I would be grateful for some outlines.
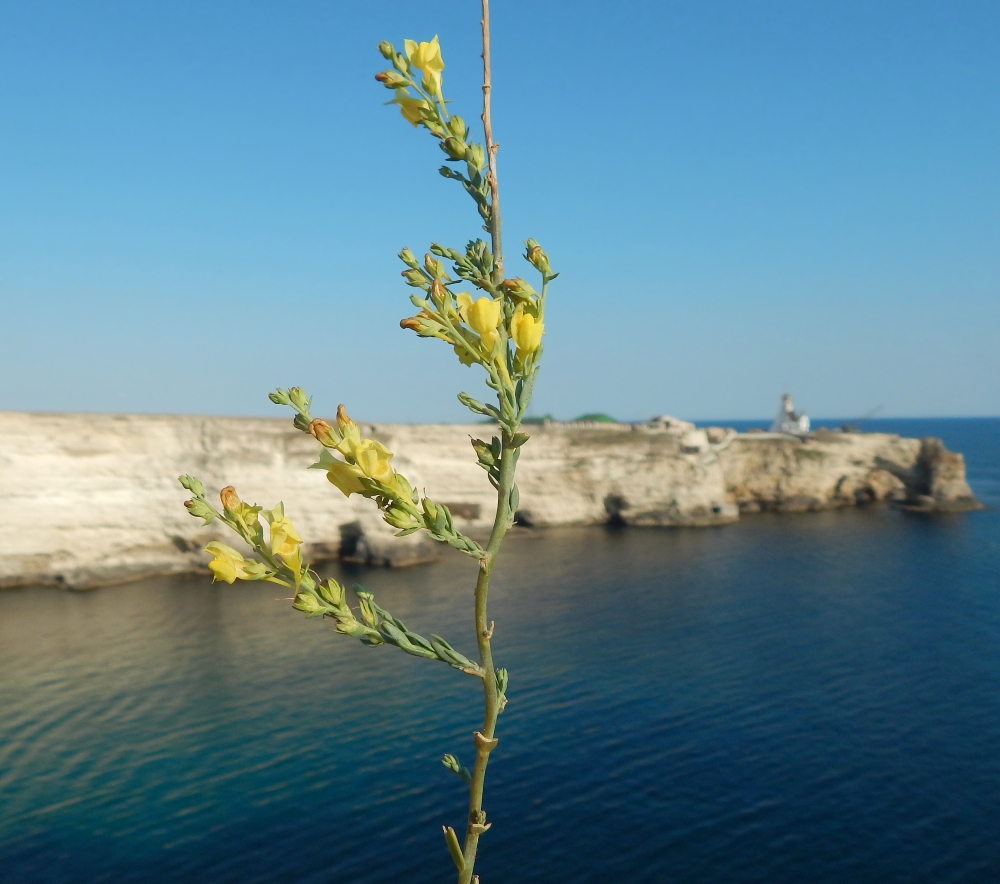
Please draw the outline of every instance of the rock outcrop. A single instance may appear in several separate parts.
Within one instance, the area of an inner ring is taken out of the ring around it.
[[[878,433],[840,433],[819,431],[802,438],[781,434],[740,434],[719,456],[723,466],[726,485],[742,513],[769,510],[785,512],[814,511],[886,500],[913,510],[959,512],[980,508],[966,480],[963,455],[948,451],[939,439],[913,439]]]
[[[366,499],[344,497],[318,472],[305,469],[316,460],[317,444],[284,420],[167,416],[0,413],[0,499],[9,527],[0,537],[0,584],[56,583],[79,588],[157,573],[178,573],[204,568],[203,544],[218,537],[238,546],[234,537],[187,515],[176,475],[190,472],[214,490],[233,483],[243,498],[271,507],[280,499],[310,545],[307,553],[315,560],[340,557],[395,566],[426,560],[439,552],[421,533],[396,539]],[[735,521],[740,513],[763,510],[802,511],[888,500],[911,509],[955,511],[978,507],[965,480],[963,459],[934,439],[916,440],[889,435],[818,433],[804,439],[770,434],[740,434],[719,428],[703,429],[665,417],[645,425],[534,426],[517,470],[521,504],[516,521],[528,526],[606,523],[666,526],[710,526]],[[489,437],[492,428],[481,425],[368,425],[363,430],[397,453],[393,464],[420,488],[451,509],[463,531],[477,537],[489,531],[494,505],[493,490],[471,454],[470,436]]]

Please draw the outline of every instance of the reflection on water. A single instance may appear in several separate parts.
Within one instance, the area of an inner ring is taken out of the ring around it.
[[[510,705],[503,716],[485,803],[494,827],[483,839],[483,882],[943,882],[1000,880],[1000,521],[996,512],[931,519],[872,509],[794,517],[761,515],[724,529],[526,532],[513,536],[497,575],[492,607],[498,663],[511,669]],[[36,588],[0,592],[0,880],[22,882],[450,881],[452,870],[439,825],[463,825],[464,787],[437,760],[451,751],[468,763],[481,700],[473,679],[390,648],[367,649],[275,601],[277,586],[217,586],[196,579],[155,581],[79,594]],[[468,625],[474,564],[457,557],[407,571],[344,572],[370,585],[379,601],[419,631],[439,632],[468,654],[474,649]]]

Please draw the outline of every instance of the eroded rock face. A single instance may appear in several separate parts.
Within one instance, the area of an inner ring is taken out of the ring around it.
[[[271,508],[280,500],[309,544],[305,553],[315,561],[341,556],[368,563],[402,565],[428,560],[440,548],[420,533],[398,539],[366,499],[346,498],[317,471],[305,469],[317,458],[317,444],[284,420],[167,416],[0,413],[0,500],[9,528],[0,535],[0,585],[46,582],[82,587],[157,574],[203,570],[205,557],[199,550],[213,538],[240,547],[235,535],[190,517],[181,505],[187,495],[175,480],[182,472],[196,475],[213,491],[232,483],[243,498]],[[815,434],[808,438],[698,430],[686,422],[665,420],[644,425],[547,426],[527,428],[532,437],[519,462],[520,524],[537,526],[603,523],[658,526],[709,526],[735,521],[741,511],[802,511],[886,500],[919,510],[960,510],[978,507],[964,478],[964,460],[935,440],[916,440],[881,434]],[[492,427],[481,425],[366,425],[363,431],[397,452],[393,465],[435,500],[449,506],[461,531],[483,537],[493,523],[494,492],[472,454],[470,436],[490,438]]]
[[[947,451],[939,439],[910,439],[888,434],[866,434],[818,432],[802,438],[778,434],[750,434],[738,436],[727,449],[718,453],[724,469],[727,489],[733,494],[741,512],[777,511],[786,512],[813,511],[883,501],[929,511],[964,511],[980,508],[965,479],[963,455]]]

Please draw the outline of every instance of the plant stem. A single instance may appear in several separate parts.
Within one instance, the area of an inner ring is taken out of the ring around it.
[[[489,541],[482,560],[475,592],[475,617],[477,638],[483,675],[485,702],[484,722],[481,734],[475,741],[477,753],[470,786],[469,816],[463,852],[466,861],[458,877],[459,884],[471,884],[479,837],[475,825],[482,820],[482,800],[486,770],[493,743],[496,723],[499,712],[499,699],[491,649],[492,628],[487,619],[487,601],[489,581],[494,561],[511,522],[510,497],[514,474],[516,449],[508,447],[509,440],[504,432],[504,446],[501,454],[497,512]]]
[[[500,146],[493,141],[491,118],[491,74],[490,51],[489,0],[482,0],[482,20],[483,50],[482,55],[484,72],[482,121],[484,128],[485,142],[488,165],[487,180],[491,193],[491,207],[489,225],[492,243],[492,252],[494,261],[493,280],[494,286],[503,281],[503,263],[499,193],[496,166],[496,153]]]
[[[499,711],[499,697],[491,649],[492,625],[488,622],[487,607],[489,581],[494,561],[512,520],[510,505],[517,451],[512,445],[508,432],[503,431],[496,514],[489,540],[481,561],[475,592],[475,626],[483,677],[485,710],[482,730],[475,736],[476,757],[470,785],[469,813],[463,850],[464,863],[458,877],[459,884],[472,884],[479,838],[485,818],[481,809],[485,778],[490,753],[495,744],[494,734]],[[493,284],[498,285],[503,279],[503,265],[499,195],[496,167],[496,153],[499,146],[493,142],[491,119],[491,91],[489,13],[488,0],[482,0],[482,24],[484,77],[482,118],[488,164],[487,180],[491,193],[491,208],[489,222],[493,259]]]

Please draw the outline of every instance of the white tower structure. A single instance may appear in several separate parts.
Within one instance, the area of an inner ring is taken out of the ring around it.
[[[810,429],[810,419],[806,414],[795,411],[791,396],[787,394],[783,397],[778,415],[771,427],[771,432],[793,434],[797,435],[808,433]]]

